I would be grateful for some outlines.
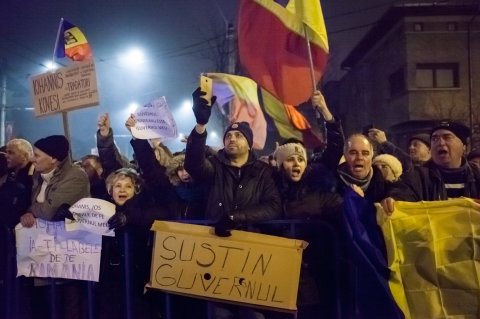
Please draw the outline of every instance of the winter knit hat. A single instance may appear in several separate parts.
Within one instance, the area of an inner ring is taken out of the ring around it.
[[[429,148],[430,148],[430,135],[425,133],[421,134],[418,134],[414,135],[409,138],[408,142],[409,146],[413,140],[418,140],[422,142],[424,144]]]
[[[465,146],[467,143],[467,139],[470,135],[470,129],[464,125],[458,122],[456,122],[449,120],[443,120],[441,121],[435,125],[431,132],[430,137],[431,139],[431,137],[435,131],[442,129],[448,130],[455,134],[462,142]]]
[[[403,171],[401,162],[394,156],[393,156],[389,154],[380,154],[382,155],[375,156],[373,159],[372,164],[379,163],[385,164],[385,165],[389,166],[392,171],[394,175],[395,180],[398,180],[401,175],[402,175]]]
[[[279,168],[281,168],[284,161],[289,157],[293,155],[297,155],[302,156],[307,162],[307,156],[305,148],[300,144],[296,143],[288,143],[278,146],[274,153],[274,156],[276,160],[277,166]]]
[[[65,136],[61,135],[53,135],[40,139],[34,143],[34,147],[42,151],[52,157],[57,159],[58,161],[62,161],[68,156],[69,148],[69,143]]]
[[[235,122],[228,126],[225,132],[223,139],[225,140],[225,137],[228,132],[233,130],[237,130],[241,132],[245,137],[247,141],[250,148],[252,148],[253,142],[253,133],[251,129],[249,124],[246,122]]]

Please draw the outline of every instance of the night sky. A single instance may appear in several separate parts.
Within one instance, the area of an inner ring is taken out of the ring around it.
[[[7,98],[7,121],[14,122],[15,134],[33,141],[46,135],[63,133],[61,116],[57,115],[35,119],[32,111],[22,110],[31,106],[29,90],[29,76],[47,71],[46,64],[52,57],[59,20],[63,17],[80,28],[86,36],[92,48],[96,64],[101,106],[71,112],[69,116],[73,143],[74,157],[82,156],[95,146],[96,121],[99,114],[109,112],[115,134],[122,135],[129,134],[123,125],[129,114],[128,105],[132,102],[143,104],[156,96],[165,96],[170,107],[174,112],[180,132],[188,134],[195,124],[191,110],[181,110],[181,106],[197,85],[199,73],[215,70],[213,61],[215,40],[223,39],[227,23],[236,23],[237,0],[125,0],[41,1],[37,0],[23,1],[3,0],[0,15],[0,60],[7,71],[7,88],[15,93]],[[331,53],[327,78],[338,79],[341,75],[339,65],[348,52],[386,9],[396,2],[381,0],[331,0],[322,2],[329,38]],[[145,62],[134,69],[127,67],[118,57],[133,47],[141,48],[145,55]],[[117,142],[125,153],[128,138],[118,137]],[[173,149],[182,148],[182,144],[171,142]],[[218,140],[209,143],[222,143]]]

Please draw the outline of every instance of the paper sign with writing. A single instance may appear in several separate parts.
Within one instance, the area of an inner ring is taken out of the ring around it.
[[[271,236],[241,231],[232,231],[232,237],[224,238],[214,236],[211,227],[160,221],[156,221],[151,228],[155,233],[155,239],[149,287],[155,288],[171,292],[186,294],[207,298],[213,298],[238,303],[292,310],[296,310],[296,303],[302,253],[306,245],[304,241]]]
[[[36,116],[39,117],[59,113],[70,110],[98,105],[99,101],[96,76],[95,65],[93,61],[77,62],[68,66],[60,68],[52,72],[51,71],[38,75],[32,77],[30,82],[32,98]]]
[[[40,219],[36,219],[36,223],[32,228],[27,228],[19,224],[15,227],[17,250],[17,276],[61,278],[80,280],[95,281],[99,281],[100,258],[101,252],[102,236],[82,231],[66,232],[64,221],[56,222],[47,221]]]
[[[86,231],[101,235],[110,236],[115,236],[114,231],[109,229],[107,223],[108,219],[115,214],[115,205],[105,200],[93,198],[83,198],[71,206],[69,210],[71,211],[74,217],[74,220],[65,219],[65,226],[67,231],[83,230]]]
[[[142,139],[165,138],[174,138],[178,137],[178,132],[176,123],[165,99],[165,97],[161,97],[154,100],[142,107],[137,109],[134,113],[137,122],[136,123],[135,127],[132,127],[132,134],[135,138]]]

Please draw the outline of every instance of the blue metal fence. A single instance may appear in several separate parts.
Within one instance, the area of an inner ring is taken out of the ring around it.
[[[308,225],[315,225],[316,230],[332,239],[328,244],[328,256],[322,256],[324,264],[328,264],[329,274],[328,274],[330,285],[327,290],[331,293],[327,307],[328,319],[342,318],[342,309],[339,285],[340,281],[340,271],[338,265],[339,258],[338,253],[340,248],[335,230],[327,223],[322,221],[290,220],[277,220],[254,225],[267,233],[292,238],[304,239],[298,231]],[[150,318],[183,319],[174,317],[172,301],[172,294],[155,292],[148,302],[161,305],[161,314],[157,314],[153,309],[149,315],[144,313],[149,311],[141,308],[134,302],[135,298],[133,291],[134,270],[132,260],[131,235],[126,231],[121,238],[120,248],[121,252],[120,268],[121,288],[122,300],[110,300],[111,307],[121,314],[122,319],[129,319]],[[2,230],[7,232],[7,237],[2,235],[2,240],[6,237],[6,241],[3,242],[6,255],[1,257],[4,268],[3,272],[4,276],[0,283],[0,318],[37,318],[39,313],[33,314],[29,308],[30,294],[32,289],[31,280],[23,277],[16,278],[16,260],[12,230]],[[100,297],[96,282],[83,282],[84,288],[80,297],[83,303],[82,318],[95,319],[100,317],[98,301]],[[48,300],[49,315],[41,318],[54,319],[63,319],[62,314],[59,310],[61,298],[59,286],[53,278],[49,281]],[[213,318],[212,305],[209,301],[203,316],[207,318]],[[196,224],[208,224],[208,221],[191,220],[181,222]],[[284,315],[284,318],[296,318],[296,314]],[[105,298],[101,298],[101,302],[105,302]],[[105,318],[114,318],[107,315]]]

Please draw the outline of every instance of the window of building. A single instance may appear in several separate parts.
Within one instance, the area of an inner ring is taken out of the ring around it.
[[[458,29],[458,23],[456,22],[448,22],[447,25],[447,31],[457,31]]]
[[[416,86],[419,88],[452,88],[459,87],[458,63],[428,63],[424,64],[416,64]]]
[[[405,82],[405,78],[404,69],[400,68],[389,76],[389,80],[390,96],[392,97],[397,96],[403,93],[404,93],[405,89],[406,89]]]
[[[415,31],[419,32],[424,30],[424,23],[414,23],[413,27],[414,31]]]

